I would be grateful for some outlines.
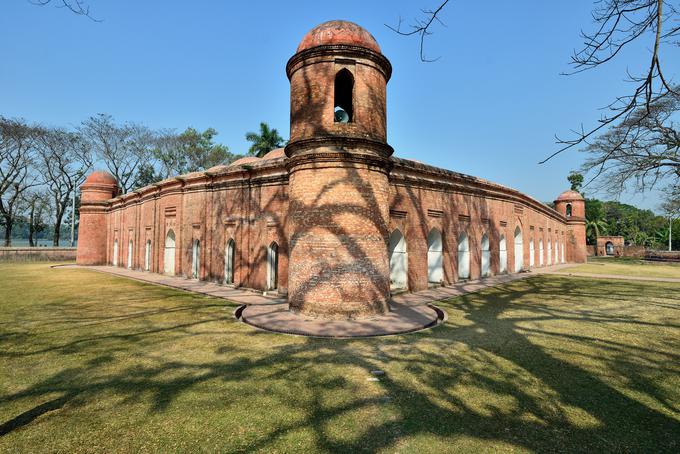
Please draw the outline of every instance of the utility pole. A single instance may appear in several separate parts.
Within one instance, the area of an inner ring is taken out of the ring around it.
[[[70,246],[74,248],[75,238],[75,222],[76,210],[75,212],[76,204],[76,190],[75,188],[73,192],[72,205],[72,210],[71,231]]]

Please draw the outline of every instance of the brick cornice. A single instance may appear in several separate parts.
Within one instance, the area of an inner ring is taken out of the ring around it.
[[[321,136],[299,140],[289,143],[285,148],[285,153],[288,158],[292,158],[301,153],[324,148],[331,148],[341,152],[347,152],[347,150],[357,150],[373,152],[378,156],[389,158],[394,152],[393,148],[385,142],[375,140],[363,137],[343,136]],[[288,165],[290,160],[285,163]]]
[[[286,73],[289,79],[300,64],[306,60],[318,57],[328,56],[349,58],[366,59],[371,61],[377,64],[387,81],[389,81],[392,71],[392,66],[388,59],[382,54],[364,47],[342,44],[336,44],[332,45],[322,45],[307,49],[297,53],[290,58],[286,66]]]

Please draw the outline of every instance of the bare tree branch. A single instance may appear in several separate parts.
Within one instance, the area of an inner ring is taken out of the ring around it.
[[[419,36],[420,44],[420,59],[424,62],[433,62],[439,60],[440,57],[429,59],[425,57],[424,47],[425,39],[428,36],[432,34],[431,28],[435,22],[445,27],[445,25],[438,16],[450,0],[444,0],[438,7],[433,10],[427,9],[422,9],[421,11],[425,18],[416,18],[413,23],[409,26],[410,30],[406,31],[402,30],[403,21],[400,16],[397,26],[395,27],[385,24],[385,26],[402,36]]]
[[[102,20],[94,18],[90,13],[90,8],[86,1],[82,0],[29,0],[30,3],[39,6],[53,5],[58,8],[65,8],[77,15],[85,16],[95,22],[102,22]]]

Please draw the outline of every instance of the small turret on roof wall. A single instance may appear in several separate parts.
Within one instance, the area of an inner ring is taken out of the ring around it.
[[[117,181],[110,173],[103,171],[94,171],[86,180],[81,187],[80,219],[78,233],[77,263],[81,265],[99,265],[107,263],[107,236],[106,213],[107,201],[117,196],[119,192]]]

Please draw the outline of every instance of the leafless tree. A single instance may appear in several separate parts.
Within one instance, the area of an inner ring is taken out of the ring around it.
[[[51,198],[49,193],[45,191],[34,191],[28,191],[24,194],[26,217],[27,223],[29,228],[28,237],[30,248],[38,246],[37,235],[44,230],[48,223],[52,211],[50,201]]]
[[[22,120],[0,117],[0,222],[4,227],[5,231],[4,246],[11,246],[11,235],[13,226],[21,209],[21,203],[26,200],[22,197],[26,191],[39,184],[38,180],[31,168],[34,158],[35,129]]]
[[[651,52],[645,56],[647,60],[646,70],[640,74],[627,74],[633,87],[630,93],[618,97],[605,107],[606,112],[594,127],[574,130],[571,138],[556,138],[559,148],[540,163],[544,163],[558,154],[573,147],[589,146],[589,140],[615,126],[617,138],[627,143],[636,139],[625,137],[628,133],[635,134],[636,130],[645,129],[647,125],[640,124],[640,128],[633,127],[635,122],[642,123],[647,121],[647,117],[655,115],[656,109],[668,97],[677,96],[677,87],[673,86],[671,80],[664,72],[662,55],[669,59],[664,52],[671,46],[676,46],[680,37],[679,4],[678,0],[595,0],[592,15],[595,27],[593,31],[582,32],[583,46],[571,56],[572,71],[566,74],[574,74],[598,67],[611,61],[633,42],[646,42]],[[403,28],[401,18],[396,27],[387,26],[403,36],[417,36],[420,40],[420,58],[424,61],[434,61],[425,57],[424,47],[425,39],[432,34],[433,27],[438,24],[443,25],[439,17],[450,1],[438,1],[436,8],[422,9],[422,16],[415,19],[408,29]],[[630,160],[625,163],[613,164],[608,168],[613,169],[618,166],[630,169]],[[621,154],[613,152],[607,158],[615,161]],[[643,166],[636,175],[650,175]],[[607,136],[600,144],[611,138]]]
[[[421,9],[422,17],[416,17],[406,30],[403,25],[403,19],[400,17],[396,26],[385,24],[388,28],[400,35],[405,36],[418,36],[420,44],[420,59],[424,62],[432,62],[438,60],[439,58],[430,59],[425,56],[425,39],[433,33],[432,28],[435,24],[444,25],[439,16],[450,0],[446,0],[439,3],[437,7],[433,9]]]
[[[59,246],[60,234],[63,218],[70,206],[77,189],[84,181],[93,164],[91,151],[89,145],[79,134],[61,129],[41,128],[37,135],[37,153],[44,185],[51,198],[52,206],[54,210],[54,221],[53,246]]]
[[[592,175],[590,182],[596,182],[598,189],[604,189],[613,194],[617,194],[624,190],[629,181],[634,181],[637,190],[643,191],[667,183],[670,197],[680,198],[680,192],[675,192],[672,188],[680,189],[680,129],[673,123],[673,115],[680,110],[680,95],[670,95],[657,99],[648,107],[642,105],[620,122],[613,126],[589,144],[584,150],[590,154],[583,167],[583,171],[590,171]],[[677,87],[673,91],[680,91]]]
[[[80,0],[29,0],[29,2],[35,5],[40,6],[44,6],[53,5],[59,8],[65,8],[78,15],[81,15],[87,17],[96,22],[100,22],[100,20],[94,18],[90,13],[90,8],[86,1]]]
[[[96,157],[101,160],[116,179],[123,193],[127,193],[135,187],[135,180],[138,168],[144,163],[151,159],[153,146],[153,134],[144,126],[133,124],[117,124],[111,115],[99,114],[84,121],[78,130],[89,144]]]

